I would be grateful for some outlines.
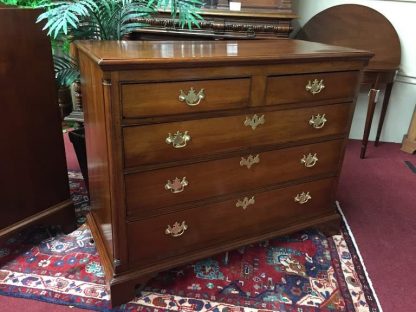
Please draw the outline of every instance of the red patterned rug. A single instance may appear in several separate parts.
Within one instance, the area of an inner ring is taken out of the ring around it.
[[[5,295],[28,298],[100,311],[170,311],[259,312],[273,311],[284,312],[330,312],[334,311],[363,312],[377,312],[381,310],[370,285],[365,270],[348,229],[344,228],[341,234],[327,238],[317,231],[310,230],[244,247],[229,253],[227,259],[224,254],[202,260],[161,274],[149,282],[141,296],[128,303],[113,310],[109,309],[109,294],[104,284],[103,272],[95,247],[91,242],[91,235],[87,225],[81,225],[77,230],[68,235],[54,233],[49,229],[32,229],[9,239],[5,245],[0,247],[0,294]],[[88,209],[88,200],[81,176],[76,173],[70,173],[70,186],[80,223],[84,221],[83,216]]]

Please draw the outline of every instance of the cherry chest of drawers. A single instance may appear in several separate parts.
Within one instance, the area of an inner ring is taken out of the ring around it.
[[[78,56],[81,70],[91,202],[92,211],[88,220],[103,263],[114,306],[134,298],[135,287],[159,271],[247,244],[313,226],[336,224],[339,218],[333,204],[336,186],[353,112],[362,70],[372,55],[368,52],[308,42],[288,40],[258,41],[182,41],[77,42]]]

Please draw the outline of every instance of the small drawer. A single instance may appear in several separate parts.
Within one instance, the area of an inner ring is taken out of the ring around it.
[[[207,80],[174,82],[145,83],[123,84],[121,87],[123,118],[128,118],[169,115],[220,110],[233,109],[245,107],[249,105],[250,83],[250,78],[237,78],[235,79]]]
[[[304,178],[326,174],[336,174],[338,168],[344,140],[332,141],[252,154],[246,153],[236,157],[162,169],[125,175],[125,181],[127,212],[128,216],[145,216],[151,214],[155,214],[157,209],[199,200],[231,193],[241,192]]]
[[[348,72],[343,72],[325,73],[298,75],[278,76],[268,77],[267,82],[266,101],[266,105],[286,104],[299,102],[323,100],[328,99],[341,99],[345,101],[351,101],[354,97],[358,82],[359,76],[359,71],[352,71]]]
[[[324,214],[329,213],[334,210],[331,204],[335,179],[325,179],[265,192],[254,193],[241,197],[210,205],[186,210],[170,214],[128,223],[128,237],[132,238],[129,242],[129,262],[139,266],[145,267],[163,259],[196,251],[215,244],[231,242],[238,239],[247,238],[277,230],[302,222],[317,219]],[[151,237],[152,243],[148,244]]]
[[[190,159],[195,157],[238,150],[256,146],[278,144],[310,139],[332,135],[346,134],[349,125],[350,113],[354,106],[350,103],[338,104],[287,110],[233,116],[150,125],[125,127],[123,130],[125,167],[129,168],[146,164],[155,164]]]

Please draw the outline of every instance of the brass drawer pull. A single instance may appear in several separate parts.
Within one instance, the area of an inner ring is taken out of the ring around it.
[[[166,236],[167,235],[170,235],[174,237],[178,237],[184,234],[184,233],[188,228],[188,227],[185,222],[186,221],[182,221],[182,222],[180,225],[179,222],[175,222],[173,226],[168,225],[165,231]]]
[[[189,184],[185,177],[183,177],[181,181],[177,176],[173,181],[169,180],[167,182],[165,185],[165,189],[168,190],[169,190],[173,193],[179,193],[183,191],[185,186],[186,186]]]
[[[322,116],[319,114],[315,116],[312,116],[310,120],[309,121],[309,125],[310,125],[316,129],[318,129],[323,128],[327,120],[324,113]]]
[[[314,81],[309,80],[307,85],[305,87],[306,91],[310,92],[313,95],[320,93],[325,87],[323,79],[319,80],[317,79],[312,80]]]
[[[200,103],[205,97],[204,89],[201,89],[197,94],[193,87],[191,87],[187,94],[182,90],[180,90],[179,101],[183,102],[185,101],[188,106],[196,106],[200,104]]]
[[[305,192],[300,193],[302,194],[297,194],[295,198],[294,197],[295,202],[299,202],[297,203],[303,204],[307,203],[312,197],[310,196],[309,192],[305,193]]]
[[[168,133],[168,136],[165,141],[166,141],[167,144],[172,144],[174,148],[181,148],[186,146],[188,141],[192,140],[191,139],[191,137],[188,133],[188,131],[186,131],[183,133],[179,131],[178,131],[174,134]]]
[[[245,210],[249,205],[253,205],[255,202],[255,197],[253,196],[249,199],[248,197],[244,197],[244,199],[242,200],[239,199],[236,204],[236,208],[241,207]]]
[[[257,126],[261,125],[265,123],[265,116],[263,115],[259,116],[255,114],[251,118],[247,116],[244,122],[245,127],[246,126],[250,126],[254,131],[257,127]]]
[[[318,160],[317,153],[314,153],[313,156],[310,152],[308,155],[303,155],[303,158],[301,160],[301,164],[308,168],[313,167],[315,166]]]
[[[258,154],[255,156],[249,155],[246,160],[244,157],[241,157],[240,166],[247,166],[248,169],[250,169],[252,165],[257,164],[260,162],[259,154]]]

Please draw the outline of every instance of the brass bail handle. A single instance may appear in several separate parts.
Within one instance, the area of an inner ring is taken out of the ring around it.
[[[236,208],[241,207],[245,210],[246,210],[248,206],[256,204],[255,203],[255,198],[253,195],[251,198],[245,197],[241,200],[240,198],[236,203]]]
[[[302,159],[301,160],[301,165],[302,163],[305,167],[310,168],[315,166],[318,160],[317,153],[312,154],[310,153],[307,155],[303,155]]]
[[[168,137],[164,141],[168,144],[173,144],[171,145],[175,148],[182,148],[186,146],[188,141],[192,140],[191,139],[191,137],[188,133],[188,131],[182,132],[178,131],[174,134],[168,133]]]
[[[310,92],[313,95],[320,93],[325,87],[323,79],[319,80],[317,79],[312,80],[314,81],[309,80],[307,85],[305,87],[306,91]]]
[[[310,196],[309,192],[303,192],[301,193],[296,195],[294,199],[294,201],[300,204],[304,204],[308,202],[308,201],[312,199],[311,194]]]
[[[325,115],[325,114],[320,115],[319,113],[318,115],[314,116],[313,115],[309,121],[309,125],[316,129],[320,129],[324,127],[325,123],[328,121]]]
[[[165,185],[165,190],[169,190],[173,193],[175,194],[178,193],[183,192],[184,189],[189,183],[186,178],[187,177],[183,177],[182,180],[177,177],[174,177],[176,178],[172,181],[170,180],[169,179]]]
[[[192,86],[189,91],[186,93],[182,90],[179,91],[179,101],[184,102],[189,106],[195,106],[199,105],[201,101],[205,98],[205,94],[204,89],[202,89],[197,93]]]
[[[256,156],[250,155],[247,158],[241,157],[240,166],[245,166],[249,169],[255,164],[261,163],[260,162],[260,156],[258,153]]]
[[[171,235],[173,237],[178,237],[184,234],[184,232],[188,229],[188,225],[186,225],[185,221],[182,221],[182,223],[176,222],[175,222],[173,226],[168,225],[165,231],[166,236],[167,235]]]
[[[251,117],[246,116],[244,123],[245,126],[250,127],[254,130],[260,125],[262,125],[266,122],[265,120],[265,116],[263,115],[259,116],[256,114],[255,114]]]

